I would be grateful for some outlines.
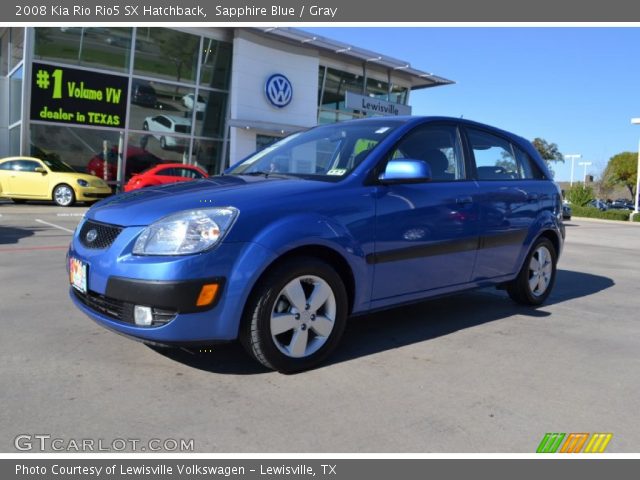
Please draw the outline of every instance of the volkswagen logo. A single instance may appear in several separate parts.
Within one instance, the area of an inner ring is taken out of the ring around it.
[[[293,89],[290,81],[283,74],[274,74],[267,79],[265,86],[265,91],[267,98],[272,105],[278,108],[282,108],[286,106],[291,102],[292,98]]]
[[[96,229],[92,229],[88,231],[85,237],[86,241],[89,243],[91,243],[95,241],[98,235],[97,231]]]

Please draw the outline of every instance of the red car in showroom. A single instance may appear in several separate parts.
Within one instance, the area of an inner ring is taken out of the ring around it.
[[[207,178],[208,174],[199,167],[178,163],[169,163],[155,166],[139,174],[134,175],[124,187],[125,192],[126,192],[150,186],[154,186],[172,183],[188,181]]]
[[[148,151],[142,148],[129,145],[126,151],[126,165],[124,179],[126,182],[134,175],[142,172],[156,165],[170,163],[160,158]],[[108,151],[107,162],[108,160],[107,178],[104,177],[104,152],[97,152],[90,160],[86,168],[87,173],[91,174],[108,181],[116,180],[117,174],[118,151],[117,147],[113,147]]]

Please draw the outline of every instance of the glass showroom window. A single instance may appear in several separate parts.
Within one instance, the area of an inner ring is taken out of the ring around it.
[[[177,82],[194,84],[196,80],[198,53],[200,46],[200,37],[164,28],[143,27],[137,29],[135,48],[135,56],[134,71],[135,75],[151,76]]]
[[[9,156],[18,156],[20,153],[20,138],[21,126],[19,125],[14,127],[9,130]]]
[[[407,98],[408,88],[393,84],[392,83],[389,101],[400,104],[407,105]]]
[[[0,76],[6,76],[8,72],[9,41],[10,32],[9,28],[0,29]]]
[[[202,86],[210,87],[215,89],[228,90],[231,70],[232,51],[232,47],[230,43],[215,40],[208,38],[203,38],[203,49],[201,58],[202,64],[201,68],[200,81]]]
[[[216,174],[221,172],[224,168],[221,164],[224,142],[216,140],[210,140],[198,139],[194,141],[192,158],[190,163],[199,167],[211,174]]]
[[[11,37],[10,36],[11,45],[11,49],[9,61],[9,70],[13,69],[16,66],[23,60],[24,36],[25,29],[22,27],[15,27],[10,29]]]
[[[128,72],[131,40],[131,28],[98,27],[94,28],[76,27],[62,27],[58,28],[36,28],[34,58],[62,63],[104,68],[121,72]]]
[[[175,120],[175,125],[182,125],[172,133],[190,134],[192,129],[192,107],[199,107],[194,101],[194,88],[142,79],[134,78],[131,85],[129,120],[129,128],[133,130],[151,130],[158,129],[165,132],[164,126],[151,121],[152,116],[163,115]]]
[[[10,76],[9,85],[9,123],[10,125],[21,120],[22,104],[22,94],[23,72],[23,67],[21,66]]]
[[[226,111],[227,94],[213,91],[200,90],[195,107],[197,109],[195,127],[195,135],[203,137],[209,137],[222,138]],[[191,101],[187,103],[191,106]]]
[[[389,96],[388,87],[388,83],[384,81],[373,79],[375,78],[367,78],[367,83],[366,94],[370,97],[381,99],[386,101]]]
[[[118,155],[123,141],[124,133],[112,130],[82,128],[60,125],[31,123],[31,155],[41,158],[52,155],[68,164],[78,171],[92,173],[105,179],[104,163],[105,153],[107,160],[107,180],[114,180],[117,167]]]
[[[321,110],[328,111],[340,112],[342,115],[334,115],[334,121],[342,120],[344,114],[349,114],[348,118],[360,117],[359,112],[345,107],[345,100],[346,92],[349,91],[359,94],[363,94],[363,76],[357,75],[331,68],[328,68],[324,85],[323,97],[321,103]],[[326,119],[326,114],[319,117]]]

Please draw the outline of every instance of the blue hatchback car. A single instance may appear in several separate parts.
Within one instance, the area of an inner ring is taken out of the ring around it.
[[[239,339],[251,355],[266,367],[289,373],[311,368],[323,361],[338,344],[348,317],[441,295],[493,285],[506,289],[515,302],[537,306],[546,300],[554,284],[557,260],[563,246],[562,198],[544,163],[529,141],[504,131],[467,120],[438,117],[385,117],[322,126],[291,135],[232,166],[221,176],[122,194],[94,204],[74,233],[68,256],[71,297],[76,306],[102,326],[155,345],[192,346]]]

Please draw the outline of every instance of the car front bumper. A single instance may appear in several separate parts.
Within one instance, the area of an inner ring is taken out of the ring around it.
[[[110,187],[76,187],[74,189],[77,201],[93,201],[111,196],[113,193]]]
[[[275,257],[272,252],[255,243],[222,244],[213,250],[199,254],[182,256],[138,256],[131,254],[132,246],[143,227],[125,227],[112,245],[105,249],[91,249],[81,245],[75,233],[68,255],[87,264],[87,293],[83,294],[71,286],[69,294],[74,304],[97,323],[116,332],[145,341],[162,344],[203,344],[236,339],[245,303],[256,280]],[[152,308],[154,321],[150,326],[136,325],[132,311],[136,305]],[[217,295],[211,303],[202,307],[196,305],[203,285],[218,284]]]

